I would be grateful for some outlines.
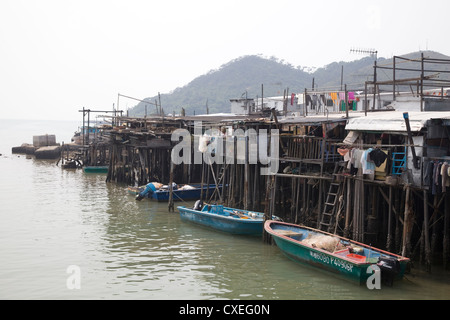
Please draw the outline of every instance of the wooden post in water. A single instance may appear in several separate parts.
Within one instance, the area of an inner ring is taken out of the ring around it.
[[[388,211],[387,236],[387,242],[386,246],[389,252],[390,251],[392,250],[392,236],[391,232],[392,228],[391,227],[393,206],[392,202],[393,192],[393,187],[391,186],[389,186],[389,194]]]
[[[306,210],[307,196],[307,192],[306,192],[308,187],[307,183],[307,179],[301,179],[303,180],[302,187],[302,211],[301,209],[302,219],[299,220],[303,223],[306,219]],[[298,223],[298,219],[294,222],[297,224]]]
[[[409,185],[406,185],[405,190],[405,199],[404,216],[403,223],[402,246],[402,256],[408,257],[409,256],[411,251],[410,246],[410,241],[412,221],[412,209],[410,205],[410,196],[411,192],[410,187]]]
[[[244,169],[244,189],[243,193],[244,197],[244,208],[245,210],[249,210],[249,197],[250,199],[249,190],[249,173],[250,175],[249,166],[249,155],[250,157],[249,150],[249,142],[250,137],[246,133],[245,138],[245,153],[244,160],[245,158]],[[248,127],[246,127],[246,131],[248,132]]]
[[[447,269],[449,265],[450,249],[450,234],[449,236],[450,229],[449,231],[450,223],[450,190],[447,189],[447,191],[445,195],[444,210],[444,225],[443,246],[443,263],[444,269]]]
[[[272,198],[272,190],[274,187],[274,175],[267,175],[266,178],[266,187],[264,217],[264,221],[271,220],[271,208],[273,199]],[[264,230],[263,235],[263,241],[268,243],[272,240],[271,239],[270,235],[266,232]]]
[[[173,193],[173,184],[174,166],[175,166],[171,158],[170,168],[170,172],[169,191],[169,201],[168,208],[169,212],[174,212]]]
[[[344,237],[347,238],[348,238],[350,233],[350,221],[351,201],[351,191],[352,185],[354,180],[349,178],[349,177],[344,178],[349,182],[347,183],[346,206],[345,220]]]
[[[431,271],[431,251],[429,233],[429,211],[427,191],[423,189],[424,214],[423,229],[423,230],[425,257],[425,263],[426,269],[427,271]]]
[[[264,221],[271,220],[271,194],[273,186],[274,180],[274,175],[267,175],[265,176],[266,180],[265,203],[264,208]],[[270,235],[264,230],[263,231],[263,242],[270,243],[271,239]],[[268,144],[269,145],[271,144],[270,140],[269,139]],[[270,139],[273,139],[273,138],[270,134]]]
[[[203,186],[204,188],[204,170],[205,172],[204,165],[204,161],[202,161],[201,168],[201,187],[200,200],[203,201],[204,197]]]
[[[439,208],[440,208],[445,197],[445,193],[442,193],[439,198],[438,194],[434,195],[433,208],[433,213],[431,219],[432,234],[431,240],[430,242],[431,252],[431,256],[433,256],[437,245],[437,240],[440,226],[441,218],[437,216],[440,212]]]

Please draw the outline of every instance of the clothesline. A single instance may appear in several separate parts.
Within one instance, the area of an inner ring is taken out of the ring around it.
[[[319,93],[325,94],[331,92],[345,92],[345,90],[340,88],[342,87],[340,85],[338,86],[321,87],[317,89],[315,88],[307,88],[306,91],[308,93]],[[349,88],[359,87],[358,88],[361,86],[361,83],[351,83],[346,85]],[[363,91],[363,89],[349,89],[346,91],[351,91],[358,92]]]

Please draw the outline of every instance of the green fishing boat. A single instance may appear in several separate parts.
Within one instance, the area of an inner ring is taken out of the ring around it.
[[[295,261],[307,264],[336,273],[346,278],[357,282],[360,284],[366,284],[367,280],[374,272],[377,267],[381,273],[381,278],[383,282],[392,285],[393,281],[397,279],[401,279],[404,275],[410,259],[391,253],[354,241],[315,229],[271,220],[265,222],[264,228],[273,238],[279,249],[287,256]]]

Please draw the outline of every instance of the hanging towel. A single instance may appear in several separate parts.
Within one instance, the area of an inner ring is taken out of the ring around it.
[[[355,168],[359,169],[361,166],[361,160],[364,153],[364,150],[356,149],[354,149],[354,151],[352,155],[353,164]]]
[[[361,158],[361,165],[363,170],[363,174],[374,174],[375,170],[375,163],[372,161],[370,161],[369,154],[373,149],[371,148],[364,151]]]
[[[348,92],[348,99],[351,101],[355,100],[355,96],[354,92]]]
[[[387,157],[386,153],[381,150],[377,148],[375,149],[369,153],[370,159],[374,162],[376,167],[379,167],[386,161]]]
[[[427,186],[431,186],[433,181],[433,177],[434,165],[433,161],[429,161],[426,167],[424,175],[424,184]]]
[[[335,104],[338,99],[337,94],[336,92],[335,92],[333,92],[329,95],[331,95],[331,99],[332,99]]]
[[[442,192],[446,192],[446,188],[448,185],[449,180],[448,173],[448,169],[449,167],[448,162],[444,162],[441,167],[442,185]]]
[[[440,163],[438,168],[438,172],[437,189],[438,193],[442,193],[443,192],[442,185],[442,181],[441,168],[443,165],[444,164]]]

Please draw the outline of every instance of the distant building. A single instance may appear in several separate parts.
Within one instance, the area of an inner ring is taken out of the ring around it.
[[[255,103],[254,99],[242,98],[240,99],[230,99],[231,105],[231,113],[237,115],[247,115],[256,113]]]
[[[294,94],[286,98],[282,96],[276,97],[271,97],[252,99],[245,98],[237,99],[231,99],[231,113],[237,115],[248,115],[261,113],[262,111],[267,110],[275,109],[279,115],[285,115],[301,115],[303,107],[303,99],[299,99],[299,95]]]

